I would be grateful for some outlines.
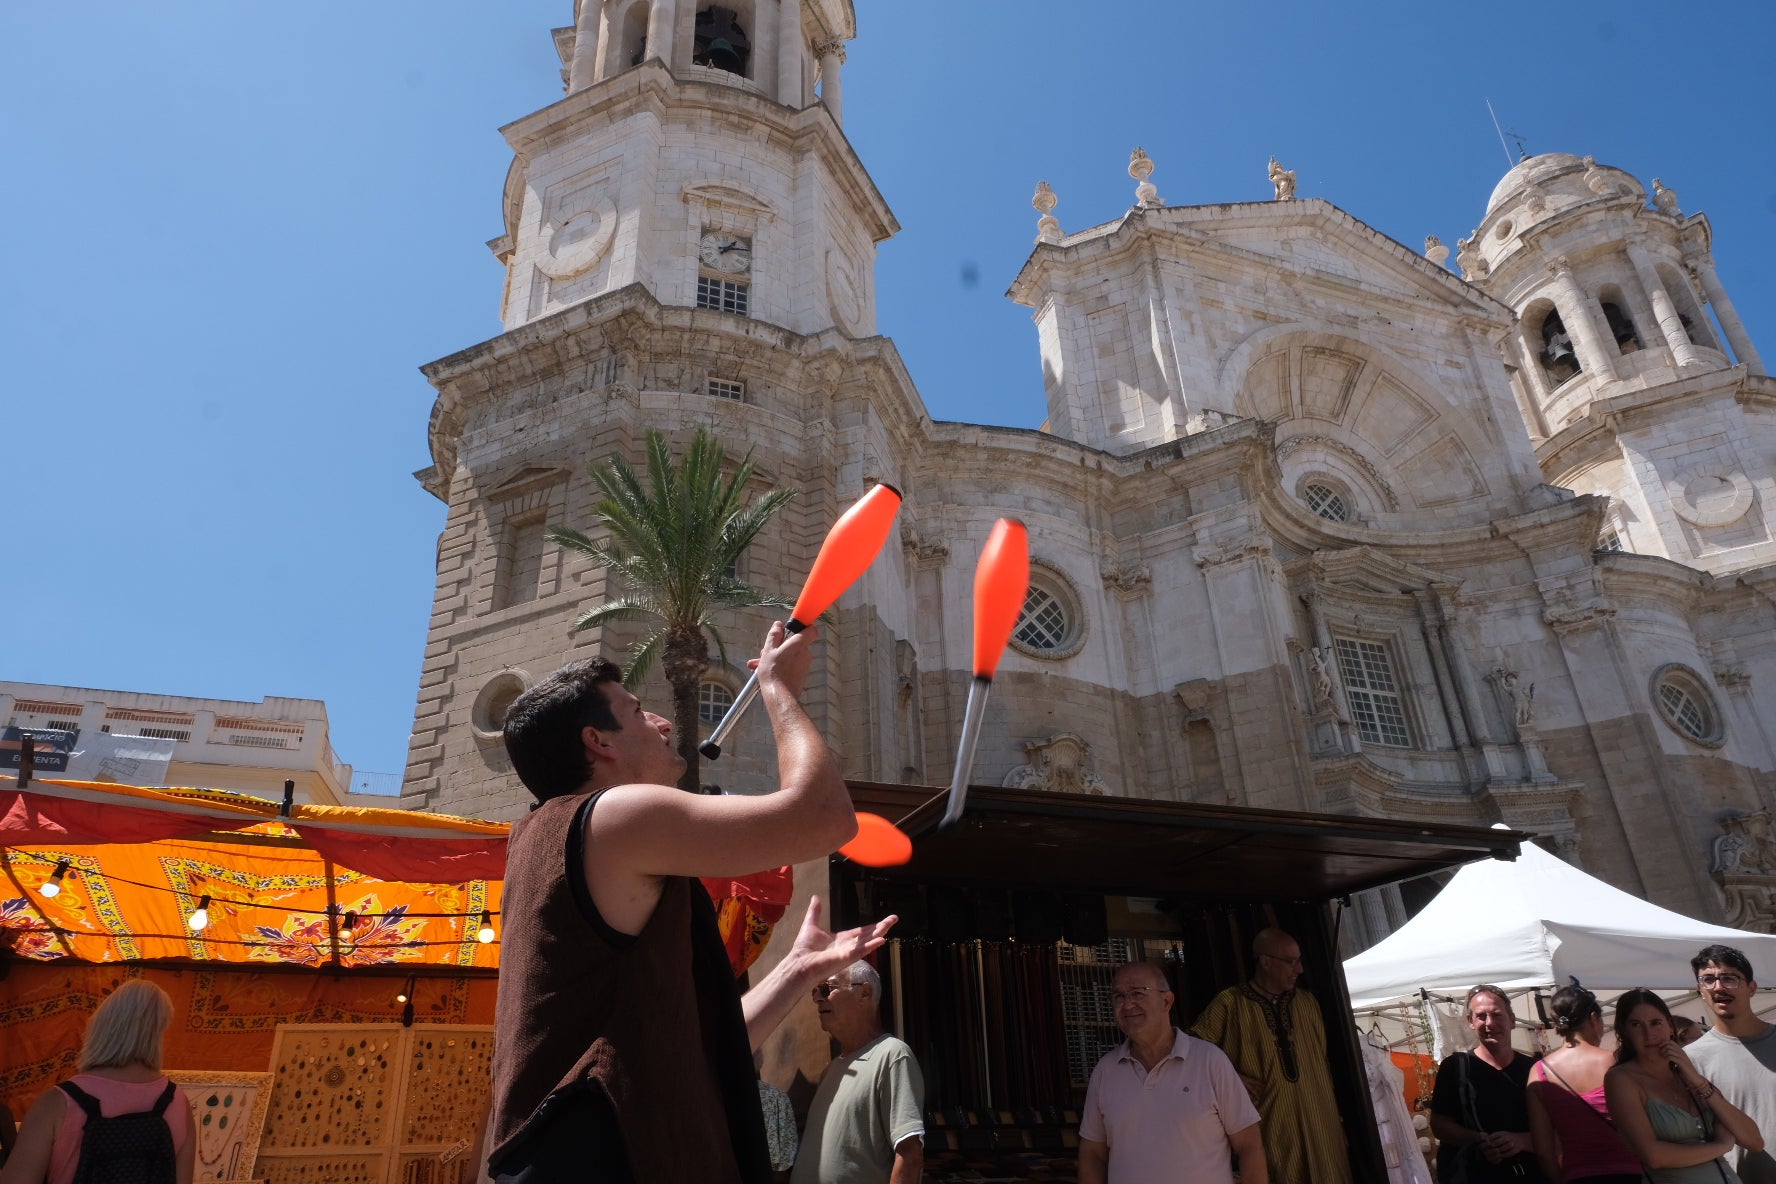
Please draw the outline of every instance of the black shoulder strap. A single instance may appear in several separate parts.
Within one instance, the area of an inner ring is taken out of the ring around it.
[[[152,1111],[155,1116],[162,1117],[175,1096],[177,1091],[176,1084],[169,1079],[164,1090],[159,1097]]]
[[[58,1088],[75,1101],[86,1114],[89,1120],[97,1120],[102,1118],[102,1111],[99,1102],[89,1094],[71,1082],[59,1083]]]

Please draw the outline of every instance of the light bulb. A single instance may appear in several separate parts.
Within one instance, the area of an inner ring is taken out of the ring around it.
[[[57,865],[50,879],[41,886],[40,893],[44,898],[54,898],[62,892],[62,880],[70,866],[70,861],[66,859],[58,860]]]
[[[480,921],[480,926],[477,933],[477,940],[482,944],[490,944],[496,940],[497,934],[491,920],[490,911],[482,910]]]
[[[206,928],[210,920],[207,910],[212,898],[206,894],[201,897],[198,907],[187,918],[188,927],[194,932],[199,932]]]

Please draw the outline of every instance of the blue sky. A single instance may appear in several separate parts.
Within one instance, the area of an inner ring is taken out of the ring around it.
[[[570,21],[572,0],[398,0],[296,7],[182,0],[154,5],[57,3],[0,5],[1,145],[0,390],[13,538],[31,540],[0,582],[1,679],[246,699],[282,694],[326,700],[338,753],[361,770],[398,771],[404,763],[443,510],[409,475],[424,465],[430,391],[416,366],[497,334],[501,270],[483,243],[499,232],[499,193],[510,155],[496,127],[560,97],[549,27]],[[1125,0],[863,0],[845,74],[846,131],[904,227],[878,262],[879,327],[895,340],[935,417],[1036,427],[1044,411],[1029,313],[1002,297],[1031,245],[1035,181],[1051,181],[1067,231],[1114,219],[1133,201],[1128,150],[1142,144],[1170,205],[1263,198],[1270,154],[1298,172],[1301,196],[1325,197],[1407,245],[1468,234],[1507,161],[1482,100],[1535,151],[1589,152],[1650,182],[1655,173],[1713,221],[1719,273],[1765,357],[1776,362],[1776,106],[1764,77],[1776,8],[1765,4],[1210,4]]]

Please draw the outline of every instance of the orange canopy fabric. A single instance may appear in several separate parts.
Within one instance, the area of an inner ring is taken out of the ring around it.
[[[175,960],[350,969],[421,966],[494,969],[498,963],[498,925],[509,826],[409,811],[299,805],[281,819],[277,803],[222,791],[133,787],[103,783],[35,780],[25,789],[0,789],[0,953],[42,962],[69,959],[92,963]],[[758,957],[791,896],[790,870],[707,883],[737,975]],[[480,941],[484,914],[495,933],[493,942]],[[191,917],[201,909],[208,924],[194,929]]]

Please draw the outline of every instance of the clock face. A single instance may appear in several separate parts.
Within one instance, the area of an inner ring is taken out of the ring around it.
[[[703,264],[715,270],[731,274],[743,274],[749,270],[751,261],[751,243],[749,239],[723,231],[714,231],[703,234],[699,244],[699,257]]]

